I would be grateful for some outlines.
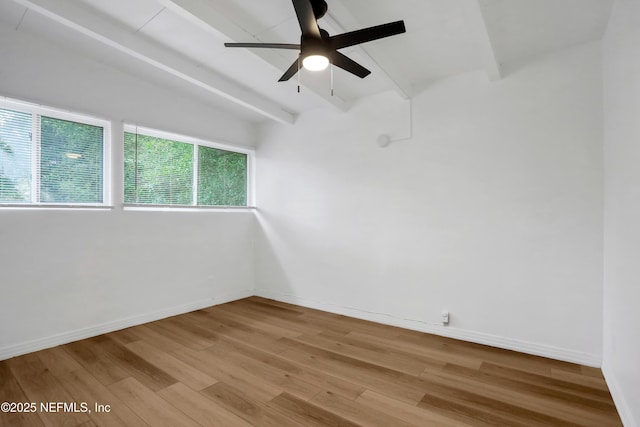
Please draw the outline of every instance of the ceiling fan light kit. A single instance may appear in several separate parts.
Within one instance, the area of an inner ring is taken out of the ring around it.
[[[319,55],[310,55],[305,57],[302,62],[303,66],[306,70],[313,71],[321,71],[327,68],[329,64],[329,59],[323,55]]]
[[[288,80],[300,71],[300,65],[311,71],[320,71],[326,69],[330,63],[363,79],[372,72],[338,51],[340,49],[407,32],[403,21],[398,21],[332,36],[318,26],[318,21],[327,11],[328,7],[325,0],[292,0],[296,15],[302,32],[299,44],[267,43],[225,43],[225,47],[263,48],[299,50],[300,54],[296,60],[285,72],[279,80],[280,82]]]

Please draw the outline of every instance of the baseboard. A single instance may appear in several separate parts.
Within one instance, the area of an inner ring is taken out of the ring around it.
[[[346,307],[334,304],[266,290],[256,290],[255,295],[266,298],[297,305],[361,319],[418,331],[476,343],[569,362],[594,367],[600,367],[602,360],[600,356],[567,349],[513,339],[467,330],[409,319],[405,319],[385,314],[368,312],[360,309]]]
[[[501,337],[493,335],[434,324],[377,313],[373,313],[362,310],[296,296],[263,290],[245,290],[149,313],[130,317],[94,326],[0,348],[0,360],[6,359],[44,349],[138,325],[228,302],[249,297],[254,295],[311,308],[370,321],[467,341],[520,352],[596,367],[601,367],[601,357],[595,355],[539,344]]]
[[[140,315],[130,317],[106,323],[59,334],[44,338],[25,342],[1,348],[0,349],[0,360],[4,360],[9,358],[84,339],[126,328],[205,308],[249,297],[254,295],[254,289],[244,291],[240,291],[198,301]]]
[[[625,427],[640,427],[640,424],[635,422],[630,403],[626,400],[615,375],[612,369],[605,358],[602,364],[602,371],[608,387],[620,417]]]

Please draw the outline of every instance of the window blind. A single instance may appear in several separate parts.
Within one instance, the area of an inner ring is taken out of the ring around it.
[[[0,109],[0,203],[30,203],[32,190],[32,137],[33,131],[32,114],[5,109]]]
[[[52,114],[40,114],[45,111],[55,113],[55,110],[15,101],[0,101],[0,173],[0,204],[105,204],[104,180],[105,172],[104,158],[105,146],[107,139],[105,133],[108,123],[97,120],[87,120],[82,116],[60,111],[58,118]],[[10,104],[16,108],[4,108],[4,104]]]
[[[40,148],[40,201],[47,203],[103,203],[103,128],[96,126],[47,117],[41,117]]]
[[[124,136],[125,204],[136,205],[181,206],[247,206],[248,182],[248,154],[212,147],[191,138],[170,134],[165,137],[163,132],[126,126]]]
[[[247,206],[247,154],[232,152],[209,147],[199,147],[198,168],[198,205],[211,206],[215,205],[232,206]]]
[[[193,145],[161,138],[126,132],[124,140],[125,148],[125,203],[136,204],[171,205],[191,205],[193,201]]]

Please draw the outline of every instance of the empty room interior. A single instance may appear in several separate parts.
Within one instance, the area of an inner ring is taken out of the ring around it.
[[[640,426],[640,27],[640,0],[0,0],[0,426]]]

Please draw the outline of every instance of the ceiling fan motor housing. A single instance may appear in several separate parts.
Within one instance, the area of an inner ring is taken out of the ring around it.
[[[326,13],[328,9],[328,6],[325,0],[311,0],[311,4],[316,20],[322,18]]]
[[[310,37],[301,37],[301,50],[300,57],[305,58],[312,55],[319,55],[327,57],[329,56],[328,41],[328,33],[322,29],[321,32],[322,38]]]

